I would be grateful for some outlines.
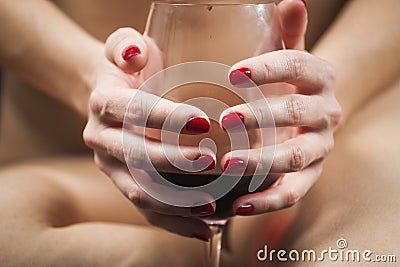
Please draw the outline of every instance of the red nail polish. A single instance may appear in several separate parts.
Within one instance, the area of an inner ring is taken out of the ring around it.
[[[236,85],[248,82],[248,80],[252,78],[251,70],[248,68],[244,67],[236,70],[234,70],[230,73],[229,78],[232,85]]]
[[[193,237],[200,240],[207,242],[209,241],[209,238],[206,236],[202,234],[196,234],[198,233],[192,235],[192,237]]]
[[[213,157],[209,155],[201,155],[194,159],[193,164],[193,168],[197,170],[200,169],[202,169],[199,171],[203,171],[215,169],[216,165],[216,164]]]
[[[191,208],[191,213],[194,215],[210,215],[214,213],[215,212],[214,207],[210,204],[200,206]]]
[[[241,126],[244,126],[244,119],[245,121],[243,114],[237,112],[235,113],[230,113],[224,116],[221,121],[221,125],[223,129],[225,131],[233,129],[238,128]]]
[[[306,0],[301,0],[306,8],[307,8],[307,4]]]
[[[240,159],[238,159],[232,158],[234,159],[229,159],[225,162],[224,167],[224,171],[228,173],[236,173],[241,174],[245,171],[246,167],[246,165],[244,161]]]
[[[125,61],[127,61],[133,57],[134,56],[136,56],[142,53],[139,47],[134,45],[129,47],[123,52],[122,56]]]
[[[254,211],[254,207],[250,204],[246,204],[239,206],[236,211],[236,215],[247,215]]]
[[[199,117],[193,117],[195,118],[190,118],[186,124],[185,127],[188,132],[199,133],[207,133],[210,129],[210,124],[207,120],[207,119]]]

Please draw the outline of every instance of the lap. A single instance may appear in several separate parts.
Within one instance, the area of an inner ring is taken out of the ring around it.
[[[0,261],[7,266],[47,266],[157,266],[160,262],[177,266],[187,266],[187,262],[192,262],[198,256],[202,258],[202,244],[198,241],[179,237],[149,226],[145,220],[129,201],[121,194],[107,177],[97,170],[90,158],[65,157],[58,159],[45,159],[0,169],[0,186],[2,190],[0,197],[0,209],[2,213],[0,224]],[[179,257],[170,257],[181,251],[189,252]]]

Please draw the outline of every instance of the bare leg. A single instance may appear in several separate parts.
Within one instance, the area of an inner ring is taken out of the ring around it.
[[[368,106],[358,112],[338,134],[334,151],[327,160],[323,174],[319,182],[299,204],[287,210],[251,218],[235,218],[231,230],[231,240],[232,252],[226,254],[232,262],[228,266],[239,262],[238,266],[275,266],[279,265],[275,254],[274,262],[258,262],[256,252],[268,244],[269,249],[303,250],[313,249],[319,252],[330,247],[337,249],[336,241],[340,238],[346,238],[348,245],[347,250],[370,250],[374,252],[372,259],[378,254],[397,255],[397,263],[400,259],[400,237],[398,233],[400,198],[400,137],[400,110],[398,101],[400,97],[400,82],[389,91],[370,102]],[[286,262],[283,266],[367,266],[366,262],[353,263],[341,262],[333,263],[326,257],[325,262]],[[371,266],[397,266],[392,263],[371,263]]]
[[[108,178],[98,171],[90,158],[62,158],[58,160],[44,160],[33,163],[3,168],[0,172],[0,186],[2,190],[0,197],[0,207],[2,219],[0,221],[0,261],[2,266],[86,266],[202,266],[203,244],[193,239],[184,238],[150,227],[130,202],[125,199]]]

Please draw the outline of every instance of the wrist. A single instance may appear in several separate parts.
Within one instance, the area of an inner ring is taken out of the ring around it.
[[[92,91],[95,86],[98,66],[99,66],[104,57],[104,44],[97,40],[93,40],[89,45],[87,49],[86,60],[80,63],[78,74],[78,84],[82,87],[78,90],[79,94],[74,96],[71,102],[73,107],[82,117],[87,118],[88,114],[88,102],[90,95]]]

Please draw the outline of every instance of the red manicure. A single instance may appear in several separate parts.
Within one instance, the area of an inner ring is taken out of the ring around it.
[[[191,213],[194,215],[210,215],[214,213],[215,212],[214,207],[210,204],[200,206],[191,208]]]
[[[301,0],[303,3],[305,7],[307,7],[307,3],[306,0]]]
[[[136,56],[142,53],[139,47],[134,45],[133,46],[129,46],[123,53],[122,56],[125,61],[127,61],[133,57],[134,56]]]
[[[225,131],[233,129],[238,128],[241,126],[244,126],[244,119],[245,121],[243,114],[237,112],[235,113],[230,113],[226,115],[222,118],[221,123],[222,127]]]
[[[228,173],[236,173],[241,174],[245,171],[246,167],[246,165],[244,161],[240,159],[238,159],[232,158],[234,159],[229,159],[225,162],[224,167],[224,171]]]
[[[247,215],[251,213],[252,211],[253,213],[254,207],[250,204],[246,204],[239,206],[236,211],[236,215]]]
[[[216,165],[216,164],[213,157],[209,155],[202,155],[194,159],[193,166],[194,169],[202,171],[210,170],[215,169]]]
[[[193,117],[195,118],[190,118],[186,124],[185,127],[188,132],[199,133],[207,133],[210,129],[210,124],[207,120],[207,119],[200,117]]]
[[[248,82],[248,80],[252,78],[251,70],[248,68],[244,67],[236,70],[234,70],[230,73],[229,78],[232,85],[236,85],[246,83],[244,82]]]

